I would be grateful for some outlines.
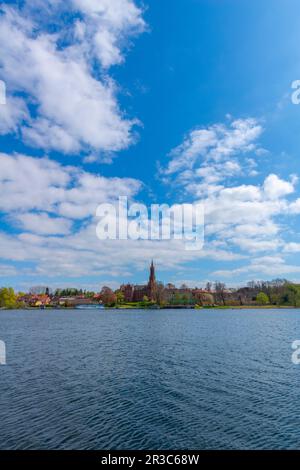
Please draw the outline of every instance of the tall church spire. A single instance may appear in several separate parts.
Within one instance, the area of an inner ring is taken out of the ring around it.
[[[150,266],[150,273],[149,280],[149,284],[154,283],[154,285],[156,281],[155,276],[155,269],[153,261],[153,259]]]
[[[148,286],[148,295],[151,300],[155,300],[156,285],[155,270],[153,259],[150,266],[150,272]]]

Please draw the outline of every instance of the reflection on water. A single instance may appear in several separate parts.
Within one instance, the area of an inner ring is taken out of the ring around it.
[[[293,340],[300,339],[299,321],[300,310],[184,311],[173,310],[155,311],[95,311],[73,310],[69,311],[0,311],[0,338],[6,342],[7,366],[0,366],[0,397],[1,449],[251,449],[269,448],[273,449],[300,448],[300,409],[299,390],[300,367],[291,362]]]

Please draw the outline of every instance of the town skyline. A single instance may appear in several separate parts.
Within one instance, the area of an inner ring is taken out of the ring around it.
[[[165,284],[157,280],[153,259],[149,267],[149,273],[148,282],[143,284],[123,283],[115,290],[107,286],[102,286],[94,292],[80,288],[59,288],[54,291],[50,287],[38,286],[33,287],[27,292],[15,292],[12,288],[4,287],[0,288],[0,308],[22,309],[35,308],[63,308],[106,307],[122,309],[133,308],[176,308],[235,307],[280,306],[300,307],[300,284],[295,284],[285,279],[277,279],[270,281],[252,281],[240,288],[230,288],[224,283],[217,281],[213,283],[209,282],[203,287],[189,287],[184,284],[178,287],[169,282]]]

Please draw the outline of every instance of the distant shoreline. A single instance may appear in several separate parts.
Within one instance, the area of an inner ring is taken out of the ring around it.
[[[289,306],[267,305],[262,306],[246,305],[241,306],[205,306],[201,307],[189,306],[165,306],[161,307],[157,306],[153,307],[146,307],[136,306],[124,307],[120,306],[116,307],[110,307],[96,308],[87,307],[86,309],[82,308],[70,307],[49,307],[43,308],[35,307],[17,308],[19,309],[1,307],[0,311],[37,311],[66,310],[68,311],[73,310],[81,311],[79,310],[152,310],[150,311],[157,310],[273,310],[300,309],[300,307]]]

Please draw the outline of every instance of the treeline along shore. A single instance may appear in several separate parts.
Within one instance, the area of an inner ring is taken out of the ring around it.
[[[174,309],[193,308],[197,309],[204,308],[217,308],[221,309],[232,308],[238,309],[251,308],[295,308],[300,307],[300,285],[284,279],[278,279],[271,281],[250,281],[246,286],[237,288],[227,288],[225,284],[220,282],[207,283],[205,288],[190,288],[184,284],[178,288],[171,284],[164,285],[155,281],[155,286],[149,290],[152,292],[144,292],[147,287],[126,284],[115,290],[105,286],[99,289],[99,292],[89,291],[75,288],[59,289],[53,290],[49,287],[39,286],[33,287],[27,292],[16,292],[10,287],[1,287],[0,292],[0,309],[52,309],[93,308],[138,309],[149,309],[170,308]]]

